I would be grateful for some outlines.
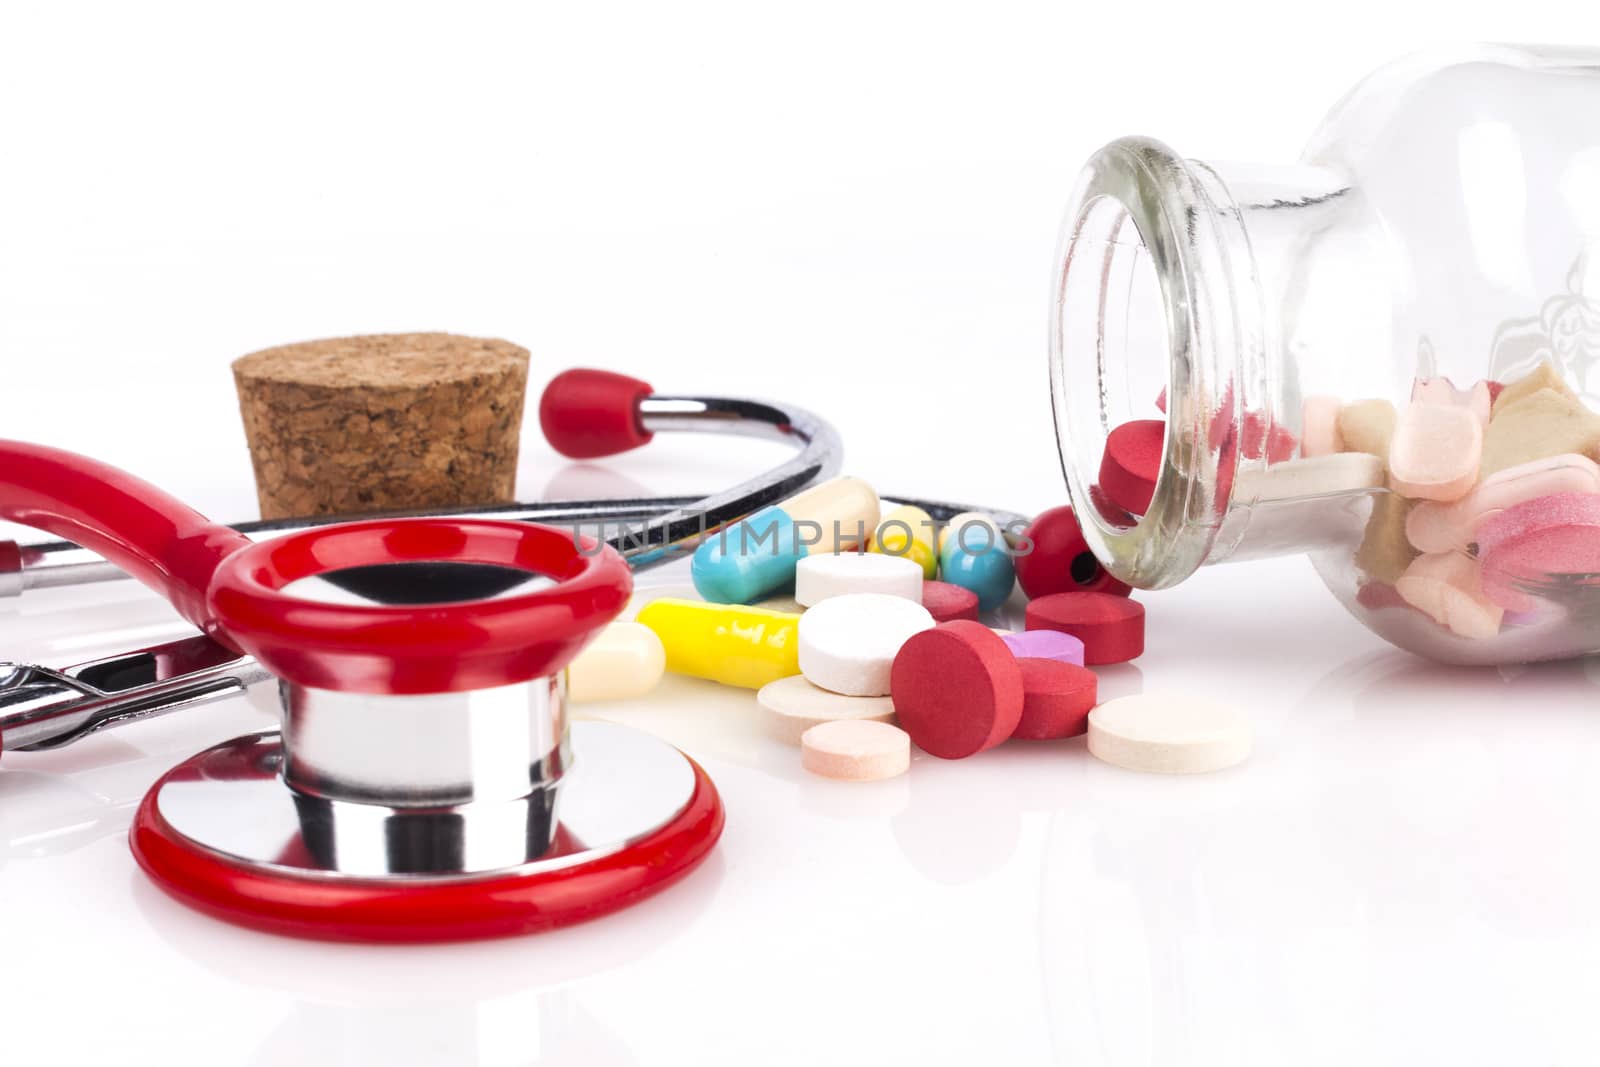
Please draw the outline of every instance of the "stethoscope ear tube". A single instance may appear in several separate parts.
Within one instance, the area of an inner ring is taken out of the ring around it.
[[[411,517],[470,518],[542,522],[563,527],[607,523],[624,531],[609,542],[637,569],[657,563],[698,544],[707,534],[840,472],[843,449],[837,432],[825,419],[794,405],[740,398],[648,395],[646,382],[598,370],[571,370],[557,376],[544,391],[539,415],[552,444],[565,455],[581,457],[608,455],[639,446],[660,433],[699,433],[761,438],[792,446],[796,453],[774,467],[738,485],[706,496],[641,500],[530,503],[362,516],[332,516],[239,524],[232,529],[258,542],[310,527],[362,519]],[[18,595],[26,590],[120,579],[126,576],[118,561],[106,562],[96,546],[80,540],[65,526],[46,526],[19,520],[67,539],[63,542],[22,545],[0,542],[0,597]]]

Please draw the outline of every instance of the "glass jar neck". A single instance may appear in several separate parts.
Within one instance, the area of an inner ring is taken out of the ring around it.
[[[1391,281],[1374,257],[1383,240],[1369,228],[1359,192],[1336,171],[1313,166],[1221,167],[1181,158],[1157,141],[1130,137],[1109,144],[1092,158],[1079,180],[1060,235],[1052,308],[1051,377],[1057,437],[1072,504],[1092,550],[1115,576],[1140,588],[1171,587],[1206,562],[1314,549],[1350,535],[1344,524],[1295,520],[1294,503],[1275,496],[1263,510],[1258,471],[1281,459],[1270,442],[1299,436],[1305,366],[1339,367],[1359,331],[1387,328]],[[1158,396],[1166,409],[1162,460],[1152,499],[1142,516],[1129,516],[1095,490],[1108,434],[1125,421],[1161,417]]]

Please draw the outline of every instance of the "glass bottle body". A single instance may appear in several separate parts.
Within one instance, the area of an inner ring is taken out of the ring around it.
[[[1111,143],[1087,164],[1064,224],[1053,297],[1051,373],[1057,432],[1070,494],[1091,548],[1111,573],[1139,588],[1169,587],[1207,563],[1307,552],[1330,588],[1361,621],[1399,646],[1449,662],[1512,662],[1577,655],[1600,647],[1600,389],[1600,52],[1487,47],[1454,56],[1424,55],[1384,68],[1360,84],[1327,118],[1296,165],[1224,166],[1183,158],[1156,141],[1130,138]],[[1134,421],[1160,441],[1152,489],[1132,500],[1107,439]]]

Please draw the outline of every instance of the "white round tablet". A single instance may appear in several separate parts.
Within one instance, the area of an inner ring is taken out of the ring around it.
[[[810,607],[832,597],[855,593],[875,593],[900,597],[921,604],[923,575],[922,568],[910,559],[881,553],[829,554],[807,555],[797,562],[794,598],[803,606]]]
[[[802,735],[812,727],[826,722],[852,720],[891,722],[894,714],[893,700],[887,696],[846,696],[819,688],[799,674],[769,683],[756,693],[766,732],[775,739],[798,746]]]
[[[1169,694],[1144,694],[1116,698],[1091,710],[1088,719],[1088,750],[1103,761],[1131,770],[1169,774],[1201,773],[1224,769],[1242,762],[1250,754],[1252,735],[1249,719],[1238,708],[1217,702]]]
[[[860,593],[833,597],[807,610],[800,618],[798,629],[798,659],[801,672],[811,683],[836,693],[853,696],[882,696],[890,694],[890,669],[899,649],[913,634],[935,627],[931,614],[919,604],[900,597],[882,594]]]
[[[910,767],[910,736],[897,727],[885,723],[862,720],[841,720],[821,724],[806,731],[801,739],[801,760],[803,768],[815,774],[837,779],[864,781],[884,779],[902,774]]]

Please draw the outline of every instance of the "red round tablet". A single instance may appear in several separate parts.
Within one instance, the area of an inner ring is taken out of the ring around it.
[[[1030,551],[1015,556],[1014,563],[1017,581],[1030,599],[1070,591],[1095,591],[1127,596],[1131,587],[1114,578],[1103,568],[1088,547],[1072,509],[1064,505],[1040,513],[1025,529],[1022,534],[1031,544]]]
[[[1023,658],[1018,660],[1023,686],[1023,701],[1021,717],[1012,737],[1026,740],[1043,740],[1069,737],[1086,732],[1088,715],[1097,703],[1097,676],[1088,669],[1057,660]]]
[[[1134,659],[1144,651],[1145,612],[1142,605],[1128,598],[1099,592],[1071,592],[1052,595],[1030,601],[1025,610],[1026,629],[1053,629],[1076,636],[1084,643],[1084,664],[1089,665],[1120,663]]]
[[[960,586],[940,581],[925,581],[922,586],[922,605],[930,612],[936,623],[962,619],[977,621],[979,613],[979,601],[975,592]]]
[[[1023,701],[1022,675],[1019,662],[998,635],[981,623],[959,619],[916,634],[905,643],[894,660],[891,673],[891,692],[898,722],[920,748],[939,758],[956,759],[972,755],[994,746],[1012,735],[1021,717]]]
[[[1098,484],[1107,497],[1118,506],[1136,515],[1143,515],[1149,508],[1163,459],[1165,423],[1159,420],[1135,420],[1118,425],[1108,434],[1099,473]]]

